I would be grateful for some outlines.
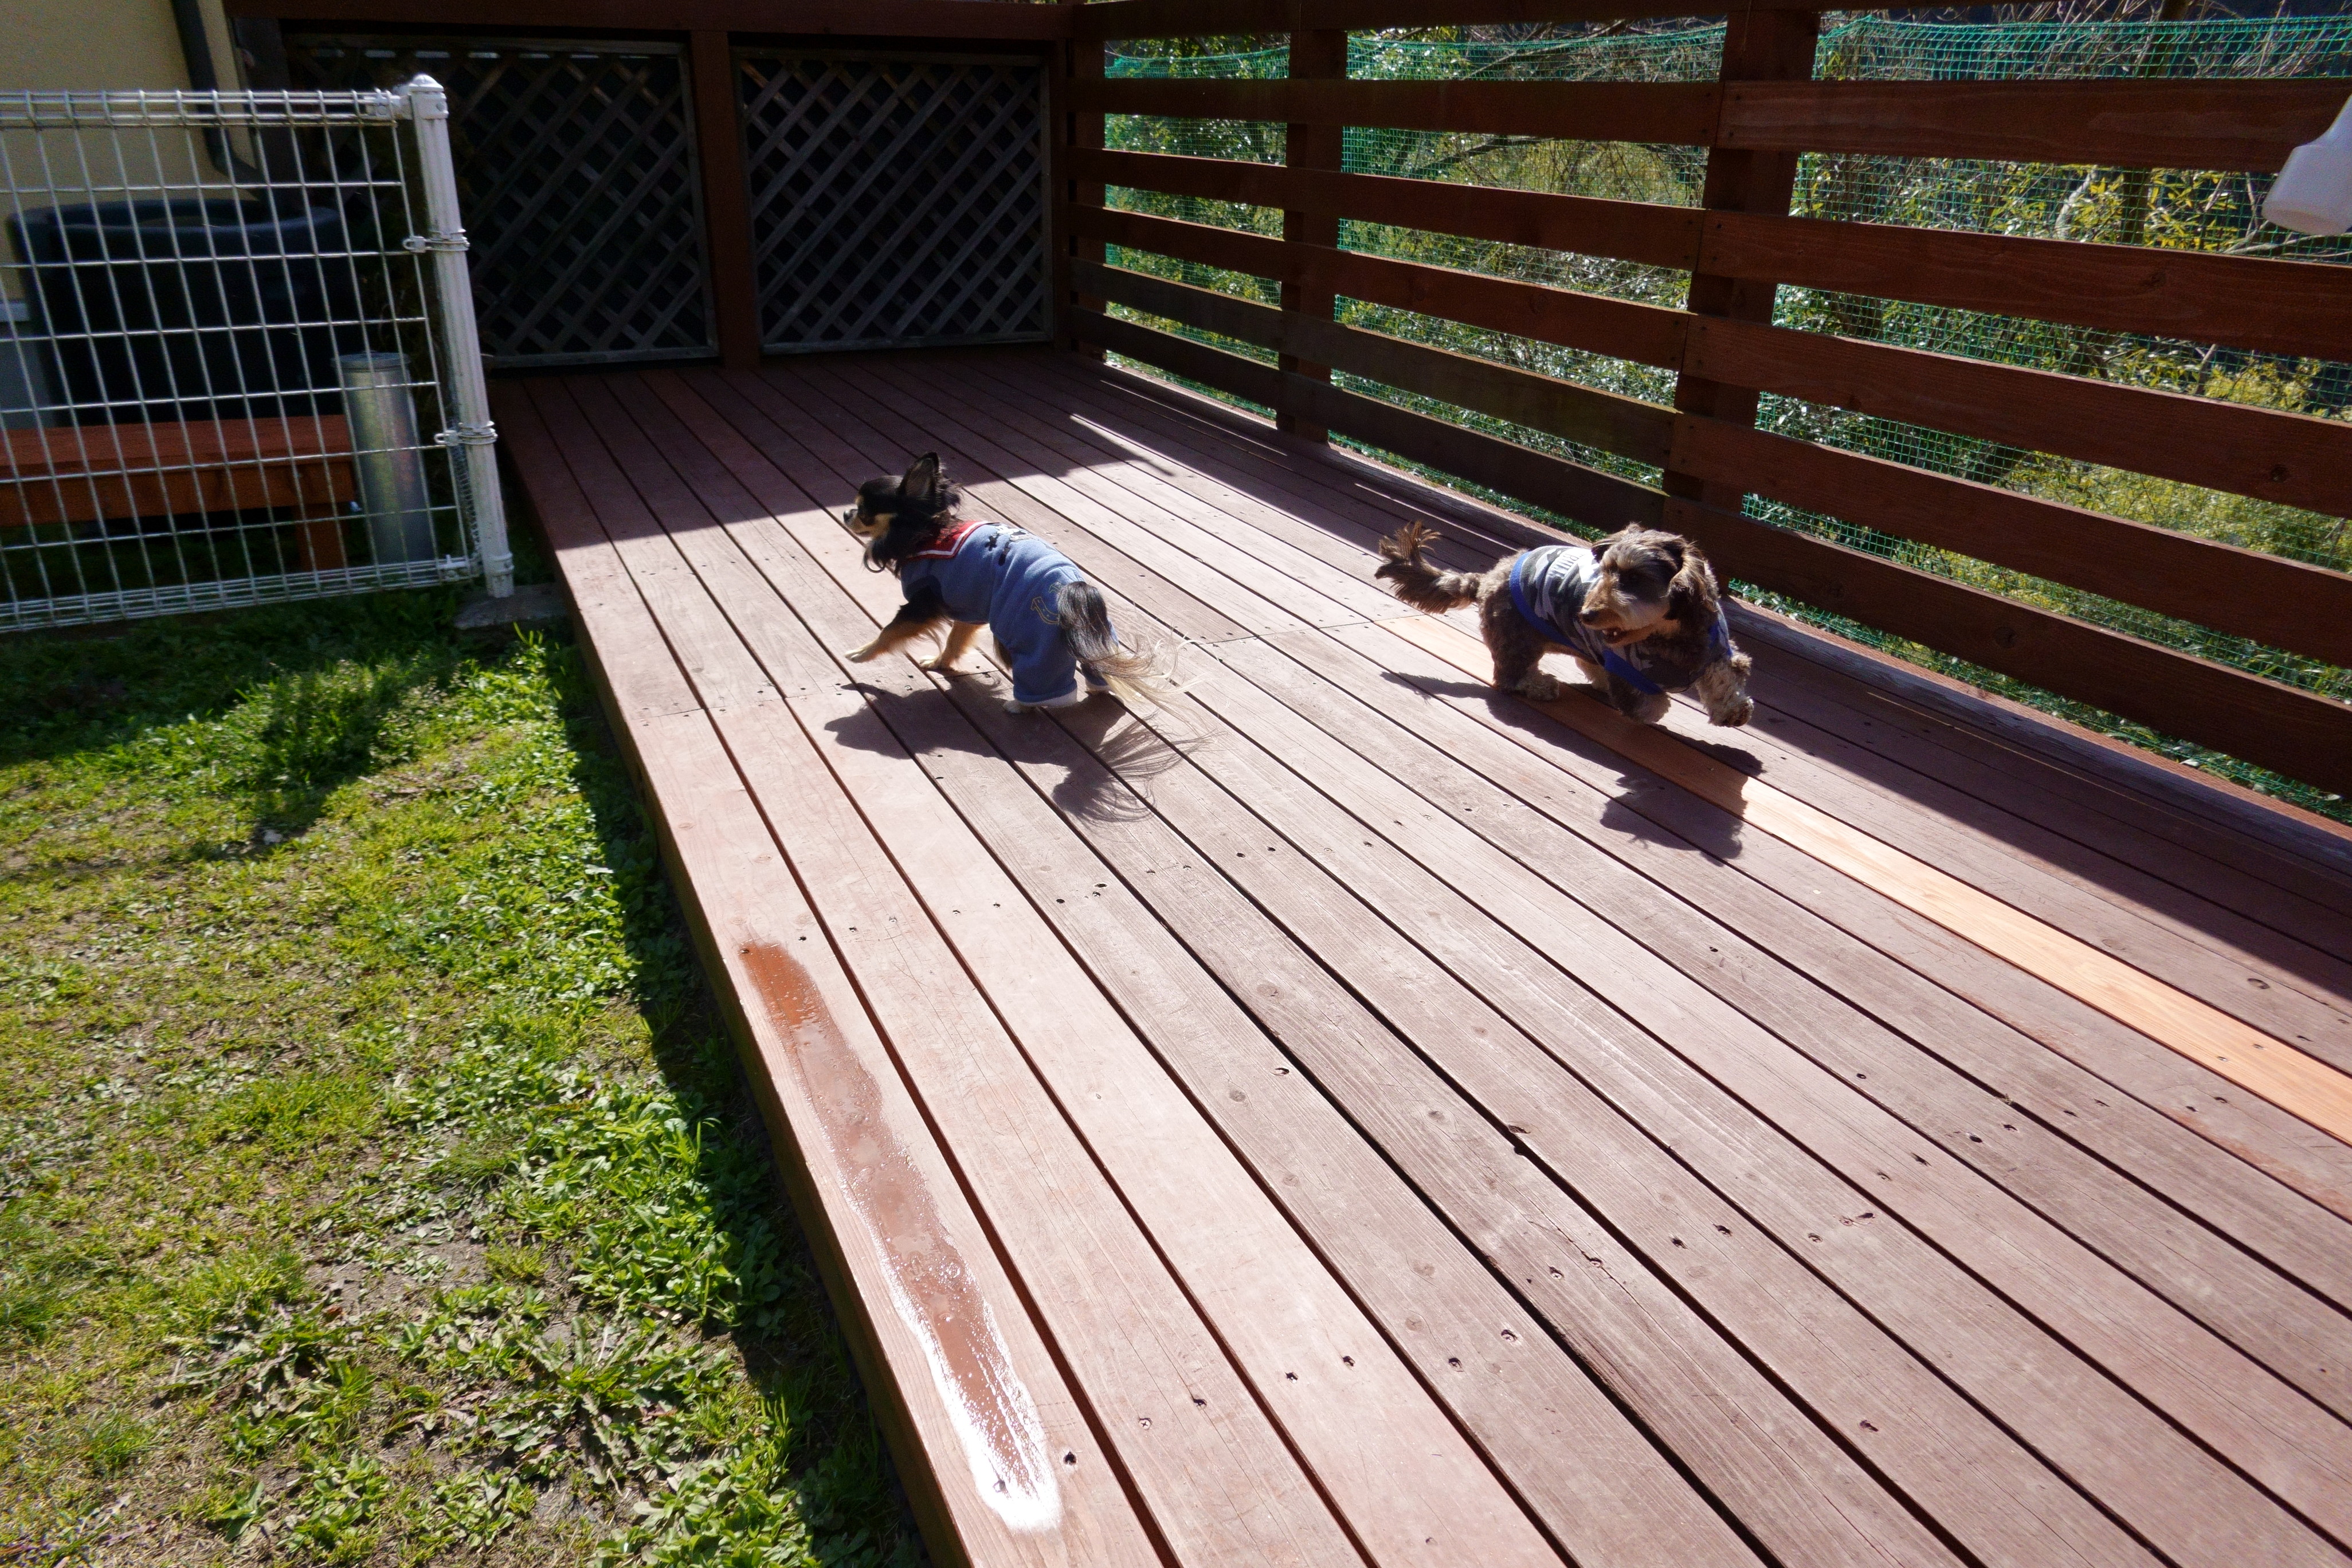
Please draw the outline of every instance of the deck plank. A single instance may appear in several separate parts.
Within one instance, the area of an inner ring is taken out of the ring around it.
[[[2340,1307],[2352,1306],[2352,1230],[2341,1217],[2132,1098],[2109,1094],[2105,1081],[1955,996],[1703,847],[1725,838],[1691,826],[1674,834],[1645,821],[1629,832],[1620,801],[1438,698],[1335,638],[1291,635],[1276,646],[1349,697],[1338,704],[1274,666],[1259,684],[1411,782],[1418,795],[1671,956],[1686,971],[1846,1079],[1913,1107],[1923,1091],[1940,1105],[1911,1110],[1906,1120],[1955,1156],[2014,1178],[2017,1157],[1971,1143],[2026,1112],[2045,1135],[2065,1138]],[[1902,1087],[1906,1069],[1871,1032],[1874,1023],[1946,1064],[1982,1099],[1932,1078],[1919,1091]],[[1778,999],[1797,984],[1819,985],[1853,1009],[1810,1028],[1801,1002]],[[1604,856],[1704,916],[1704,940],[1676,940],[1673,931],[1693,920],[1611,869]],[[1351,718],[1351,706],[1370,711],[1433,748],[1444,765]],[[2168,1248],[2161,1223],[2099,1246]],[[2159,1256],[2155,1271],[2183,1274],[2190,1293],[2202,1271]],[[2069,1202],[2063,1192],[2054,1205],[2028,1183],[2029,1201],[2053,1214]],[[1735,858],[1751,874],[1758,857],[1751,851]],[[1692,800],[1690,816],[1713,809]]]
[[[574,599],[611,709],[648,791],[668,866],[722,1001],[754,1068],[750,1075],[806,1228],[935,1550],[969,1563],[1149,1565],[1160,1556],[925,1122],[900,1083],[879,1037],[705,713],[695,708],[648,715],[647,703],[684,679],[674,662],[665,679],[651,658],[615,658],[620,643],[656,628],[620,611],[615,596]],[[548,531],[583,556],[594,521],[528,398],[502,395],[498,412]],[[955,1326],[975,1308],[992,1314],[984,1333]]]
[[[2197,786],[1874,672],[1778,623],[1759,632],[1761,723],[1729,742],[1677,713],[1661,731],[1486,692],[1465,617],[1411,616],[1372,581],[1377,540],[1411,518],[1437,523],[1450,563],[1482,566],[1530,535],[1506,514],[1290,437],[1182,391],[1068,355],[992,349],[503,384],[499,410],[722,994],[937,1552],[971,1562],[1539,1563],[2345,1563],[2352,1537],[2352,1147],[2054,985],[2050,962],[1885,882],[1934,875],[2240,1030],[2336,1030],[2352,876],[2294,849],[2315,830],[2231,796],[2200,845]],[[899,600],[836,521],[856,481],[938,449],[980,514],[1024,526],[1079,559],[1136,635],[1198,642],[1195,693],[1139,715],[1106,703],[1008,718],[1001,672],[841,662]],[[746,920],[820,950],[842,1037],[929,1173],[1060,1455],[1058,1529],[1022,1533],[988,1506],[918,1341],[890,1339],[889,1237],[859,1250],[855,1175],[822,1130],[848,1102],[808,1092],[806,1023],[732,941]],[[1711,772],[1736,754],[1763,772],[1726,795]]]
[[[958,963],[1012,1032],[1087,1152],[1007,1145],[1007,1166],[1099,1163],[1150,1239],[1365,1551],[1377,1563],[1555,1563],[1556,1556],[1261,1189],[1152,1060],[1125,1021],[885,729],[814,637],[778,608],[772,590],[727,605],[819,751],[920,903],[881,939],[897,954],[927,913],[953,949],[928,970],[949,974]],[[719,515],[755,514],[761,506],[704,447],[688,438],[667,447],[704,457],[647,494],[666,518],[683,516],[699,500]],[[1134,1405],[1110,1420],[1114,1431],[1133,1419],[1149,1432],[1197,1413],[1167,1402]],[[1212,1477],[1290,1469],[1278,1456],[1206,1468]],[[800,506],[802,522],[823,530],[845,563],[855,557],[824,514]],[[814,781],[779,786],[778,808],[806,812]],[[1232,1409],[1224,1389],[1193,1389],[1195,1410]],[[1012,1121],[1007,1137],[1056,1114],[1042,1105]],[[1190,1513],[1172,1521],[1164,1492],[1153,1512],[1171,1540]],[[625,455],[644,441],[607,426],[605,438]],[[1324,1561],[1346,1543],[1335,1535],[1300,1561]],[[643,488],[656,458],[648,450],[631,468]],[[666,409],[639,408],[637,417],[659,430]],[[784,591],[808,583],[806,570],[770,585]],[[1181,1359],[1189,1364],[1216,1352],[1196,1344]],[[1227,1560],[1187,1550],[1191,1560]]]
[[[626,416],[592,383],[576,390],[614,461],[597,468],[591,491],[606,518],[659,517],[709,597],[697,618],[757,629],[758,647],[734,643],[739,686],[758,679],[765,699],[720,710],[719,730],[771,822],[789,825],[787,851],[821,918],[972,1189],[1161,1533],[1184,1561],[1261,1560],[1298,1564],[1344,1563],[1358,1555],[1257,1403],[1094,1158],[1024,1059],[1038,1051],[1038,1012],[978,991],[967,977],[971,920],[939,924],[898,868],[918,863],[903,846],[878,842],[869,824],[901,802],[872,798],[873,778],[838,777],[827,765],[857,759],[858,736],[836,733],[821,745],[798,710],[812,695],[838,694],[839,679],[821,651],[790,639],[790,612],[658,457],[615,426]],[[1017,926],[982,901],[972,915],[999,932]],[[952,865],[956,845],[929,844],[933,865]],[[892,825],[920,824],[900,811]]]

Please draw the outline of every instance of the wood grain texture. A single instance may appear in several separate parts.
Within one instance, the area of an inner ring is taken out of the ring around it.
[[[1903,538],[1915,540],[2336,664],[2352,664],[2352,576],[2309,564],[1830,447],[1686,415],[1674,424],[1670,465],[1683,471]]]
[[[1081,266],[1076,271],[1082,281],[1102,297],[1159,316],[1235,338],[1654,465],[1664,463],[1675,416],[1664,407],[1483,359],[1256,304],[1228,295],[1120,268]]]
[[[703,29],[689,35],[689,61],[717,338],[722,363],[731,369],[750,369],[760,361],[761,342],[749,203],[732,57],[727,32]]]
[[[611,714],[648,797],[669,870],[739,1042],[784,1174],[918,1509],[929,1546],[946,1561],[976,1564],[1155,1563],[1159,1557],[939,1148],[901,1085],[867,1014],[836,960],[706,714],[698,708],[653,716],[682,677],[633,588],[625,603],[574,594]],[[891,1220],[864,1212],[854,1193],[899,1182],[902,1170],[928,1194],[940,1232],[929,1244],[953,1247],[1007,1343],[1013,1368],[1045,1422],[1052,1448],[1084,1457],[1057,1479],[1062,1517],[1047,1531],[1013,1531],[972,1481],[950,1394],[937,1382],[919,1323],[910,1319],[890,1285]],[[577,562],[601,528],[552,438],[521,398],[502,397],[499,411],[541,515]],[[763,944],[790,953],[811,988],[796,1013],[744,1003],[760,994],[746,960]],[[811,1073],[812,1056],[835,1065],[845,1049],[873,1088],[866,1140],[838,1136],[846,1105]],[[658,663],[608,657],[650,634]],[[888,1173],[860,1168],[886,1156],[905,1163]]]
[[[1101,112],[1635,142],[1696,144],[1708,142],[1716,121],[1717,89],[1707,84],[1538,81],[1228,80],[1124,78],[1070,84],[1077,107]]]
[[[1667,736],[1574,699],[1546,708],[1751,825],[1772,833],[1925,916],[2347,1142],[2352,1142],[2352,1078],[2217,1010],[1769,785],[1760,784]],[[1468,672],[1492,674],[1484,646],[1441,621],[1396,622],[1396,631]]]
[[[2352,281],[2340,267],[2288,260],[1749,213],[1706,215],[1697,247],[1699,269],[1735,277],[1769,279],[1812,288],[2137,333],[2189,339],[2301,357],[2352,358]]]
[[[341,416],[289,416],[235,420],[55,426],[0,432],[0,528],[286,507],[331,511],[356,496],[346,420]]]
[[[1718,140],[1723,146],[2073,164],[2085,163],[2273,173],[2296,145],[2317,138],[2342,107],[2345,88],[2339,79],[2148,79],[2048,81],[1756,82],[1725,87]]]
[[[2352,424],[1750,322],[1693,321],[1688,364],[1696,374],[1874,415],[2337,515],[2352,510]]]

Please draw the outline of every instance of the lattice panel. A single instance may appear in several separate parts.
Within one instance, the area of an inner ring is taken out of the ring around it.
[[[1039,339],[1048,334],[1041,69],[1024,62],[828,57],[749,51],[738,55],[762,338],[770,351]]]
[[[422,70],[450,89],[452,133],[484,352],[497,364],[559,364],[705,356],[716,351],[692,119],[681,52],[677,45],[295,37],[288,38],[289,70],[293,87],[351,88],[399,84]]]

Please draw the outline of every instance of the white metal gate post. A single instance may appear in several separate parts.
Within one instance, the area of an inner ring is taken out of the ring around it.
[[[497,437],[490,416],[466,253],[467,243],[460,221],[446,93],[436,79],[420,73],[403,89],[407,115],[415,124],[429,232],[405,239],[407,249],[435,253],[440,321],[457,420],[436,439],[459,450],[461,472],[473,516],[488,593],[497,598],[513,592],[513,567],[493,446]]]

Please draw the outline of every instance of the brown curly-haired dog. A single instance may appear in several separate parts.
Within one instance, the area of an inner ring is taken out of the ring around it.
[[[1752,661],[1733,645],[1712,567],[1696,545],[1676,534],[1634,526],[1591,544],[1545,546],[1507,557],[1482,574],[1450,571],[1425,563],[1421,552],[1439,536],[1414,521],[1380,543],[1385,562],[1376,572],[1405,603],[1435,615],[1475,601],[1494,664],[1496,688],[1546,701],[1560,694],[1559,682],[1538,667],[1545,652],[1569,652],[1621,711],[1651,724],[1664,715],[1674,691],[1691,690],[1717,725],[1745,725],[1754,710],[1745,685]]]

